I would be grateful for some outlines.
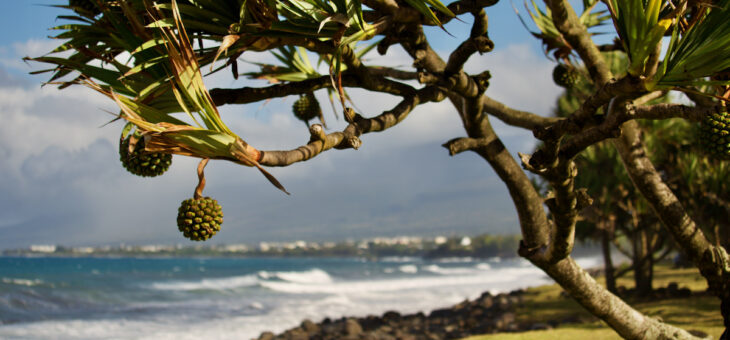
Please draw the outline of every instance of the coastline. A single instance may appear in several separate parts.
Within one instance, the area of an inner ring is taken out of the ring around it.
[[[306,318],[299,326],[287,330],[277,335],[267,331],[262,333],[256,340],[306,340],[310,339],[333,340],[337,339],[352,340],[360,339],[381,340],[393,340],[397,339],[408,340],[458,339],[481,334],[527,330],[542,329],[543,325],[522,325],[517,322],[514,307],[522,302],[524,290],[520,289],[511,292],[493,295],[487,291],[473,301],[467,300],[447,308],[436,309],[427,314],[421,312],[403,315],[395,311],[389,311],[379,316],[371,315],[364,317],[344,317],[334,320],[327,318],[317,324]]]
[[[359,339],[376,340],[419,340],[460,339],[476,335],[550,329],[560,324],[574,323],[582,321],[573,317],[544,321],[518,321],[515,309],[523,304],[525,293],[531,287],[541,287],[555,284],[549,282],[536,285],[514,285],[526,287],[514,289],[508,292],[494,293],[486,291],[476,298],[464,300],[454,305],[433,309],[428,312],[404,313],[391,310],[378,315],[356,316],[344,316],[334,319],[326,318],[316,323],[309,319],[305,319],[297,326],[276,334],[270,331],[262,332],[255,340],[306,340],[313,339],[332,340],[336,339],[355,340]],[[578,259],[585,266],[585,270],[595,277],[600,273],[598,256]]]
[[[376,262],[351,258],[328,259],[314,258],[282,259],[211,259],[63,258],[51,257],[43,258],[0,258],[0,288],[6,289],[5,301],[16,301],[23,304],[0,304],[0,338],[29,339],[54,339],[58,338],[91,339],[103,338],[105,334],[115,334],[117,339],[253,339],[268,330],[278,334],[297,327],[311,330],[311,322],[301,323],[305,319],[317,321],[320,328],[346,330],[347,318],[354,317],[365,335],[383,326],[391,326],[394,335],[412,333],[408,330],[399,332],[398,327],[409,328],[415,333],[418,327],[406,323],[445,325],[452,322],[452,332],[463,325],[444,318],[459,316],[443,310],[461,309],[460,313],[499,315],[497,309],[474,311],[473,304],[506,306],[499,298],[491,303],[483,301],[485,290],[494,298],[496,293],[548,284],[545,274],[521,260],[445,259],[441,261],[428,261],[415,258],[387,258]],[[391,331],[385,328],[379,334],[385,336]],[[474,322],[464,315],[461,322]],[[464,308],[443,308],[460,305]],[[441,321],[429,318],[439,316]]]
[[[416,313],[403,315],[393,311],[362,317],[342,317],[335,320],[325,319],[318,324],[306,319],[299,325],[276,335],[270,332],[262,332],[255,340],[362,339],[373,340],[422,340],[455,339],[483,340],[524,339],[547,340],[619,339],[618,335],[603,322],[586,311],[555,283],[493,295],[487,292],[472,300],[466,300],[447,308],[431,310],[428,314]],[[619,290],[625,300],[641,312],[687,330],[696,336],[717,338],[724,331],[723,320],[717,311],[720,303],[718,299],[707,291],[707,285],[695,268],[674,268],[667,264],[657,267],[653,293],[649,295],[636,295],[631,288],[631,276],[619,279]],[[601,282],[601,270],[595,268],[587,271]]]

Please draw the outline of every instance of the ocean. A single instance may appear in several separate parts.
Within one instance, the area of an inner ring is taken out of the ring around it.
[[[552,282],[543,272],[521,259],[481,259],[459,258],[430,261],[417,258],[385,258],[375,261],[356,258],[69,258],[47,257],[0,257],[0,339],[252,339],[264,331],[280,332],[299,325],[304,318],[317,322],[329,317],[378,315],[390,310],[406,313],[424,312],[453,305],[467,299],[473,299],[486,291],[497,293]],[[580,259],[581,266],[598,266],[598,258]]]

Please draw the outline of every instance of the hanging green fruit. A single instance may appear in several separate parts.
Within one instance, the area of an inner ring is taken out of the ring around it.
[[[297,119],[304,121],[308,125],[310,120],[320,116],[322,111],[321,110],[319,103],[313,93],[311,92],[301,96],[298,100],[294,102],[292,109],[294,114]]]
[[[179,231],[183,233],[184,237],[194,241],[204,241],[210,238],[219,231],[223,222],[223,215],[221,206],[216,200],[209,197],[202,197],[200,198],[191,198],[184,200],[178,210],[177,223]]]
[[[143,138],[139,139],[135,138],[136,142],[133,147],[130,147],[130,143],[134,135],[130,135],[120,140],[119,153],[122,164],[126,170],[135,175],[145,177],[155,177],[160,175],[169,169],[172,161],[172,155],[167,153],[151,152],[145,151],[145,143]]]
[[[552,75],[554,83],[562,87],[569,89],[575,86],[580,76],[579,72],[573,66],[563,63],[559,63],[554,69]]]
[[[730,160],[730,114],[726,112],[720,112],[705,116],[700,125],[699,134],[699,138],[700,144],[704,150],[710,154],[714,158],[722,160]]]
[[[202,194],[206,183],[204,173],[204,169],[210,159],[203,159],[199,164],[197,170],[199,181],[194,193],[194,197],[184,200],[178,210],[177,220],[178,230],[182,232],[185,237],[193,241],[204,241],[210,238],[219,231],[223,222],[223,215],[221,206],[216,200],[209,197],[203,197]]]

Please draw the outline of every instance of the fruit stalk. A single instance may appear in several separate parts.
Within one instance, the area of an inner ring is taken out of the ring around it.
[[[199,200],[202,196],[202,192],[205,186],[206,182],[204,175],[204,169],[210,159],[206,158],[202,159],[197,168],[199,182],[195,190],[194,194],[194,198]]]

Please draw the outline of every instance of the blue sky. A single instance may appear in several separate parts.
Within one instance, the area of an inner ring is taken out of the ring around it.
[[[60,10],[41,5],[63,3],[49,0],[15,1],[0,1],[0,90],[0,193],[0,249],[22,247],[32,244],[58,244],[67,245],[189,243],[175,228],[175,214],[180,201],[191,196],[197,180],[195,174],[196,160],[175,156],[170,172],[158,178],[139,178],[126,173],[118,161],[117,146],[121,124],[103,125],[111,118],[104,110],[116,111],[112,103],[87,89],[77,87],[59,91],[49,86],[39,87],[48,75],[32,76],[27,72],[40,69],[44,65],[23,63],[19,58],[44,54],[59,43],[46,38]],[[361,150],[330,151],[308,162],[270,170],[293,195],[286,196],[271,187],[255,170],[220,161],[212,162],[206,169],[207,186],[204,194],[217,198],[223,206],[225,221],[221,233],[208,242],[219,243],[253,243],[261,241],[324,240],[404,235],[438,235],[519,232],[516,215],[503,185],[485,162],[469,152],[450,158],[441,143],[464,134],[458,118],[448,102],[420,106],[404,123],[386,132],[366,135]],[[489,68],[493,75],[488,95],[518,108],[548,115],[560,90],[551,82],[552,63],[544,58],[539,45],[520,24],[507,0],[489,9],[490,36],[496,43],[495,52],[471,58],[466,70],[476,72]],[[238,107],[221,107],[221,112],[231,128],[258,149],[292,149],[308,141],[305,126],[291,115],[292,97]],[[434,29],[432,43],[437,51],[447,51],[460,43],[472,17],[464,16],[465,23],[456,21],[446,27],[456,38]],[[397,99],[352,90],[355,104],[368,117],[394,106]],[[531,151],[533,144],[531,133],[504,126],[495,120],[494,124],[513,154]],[[403,51],[394,47],[388,56],[372,60],[373,64],[410,65]],[[209,87],[238,87],[252,84],[218,76],[207,80]],[[343,127],[325,104],[325,118],[337,129]],[[243,59],[258,60],[261,56],[243,54]],[[317,93],[324,105],[323,93]]]

